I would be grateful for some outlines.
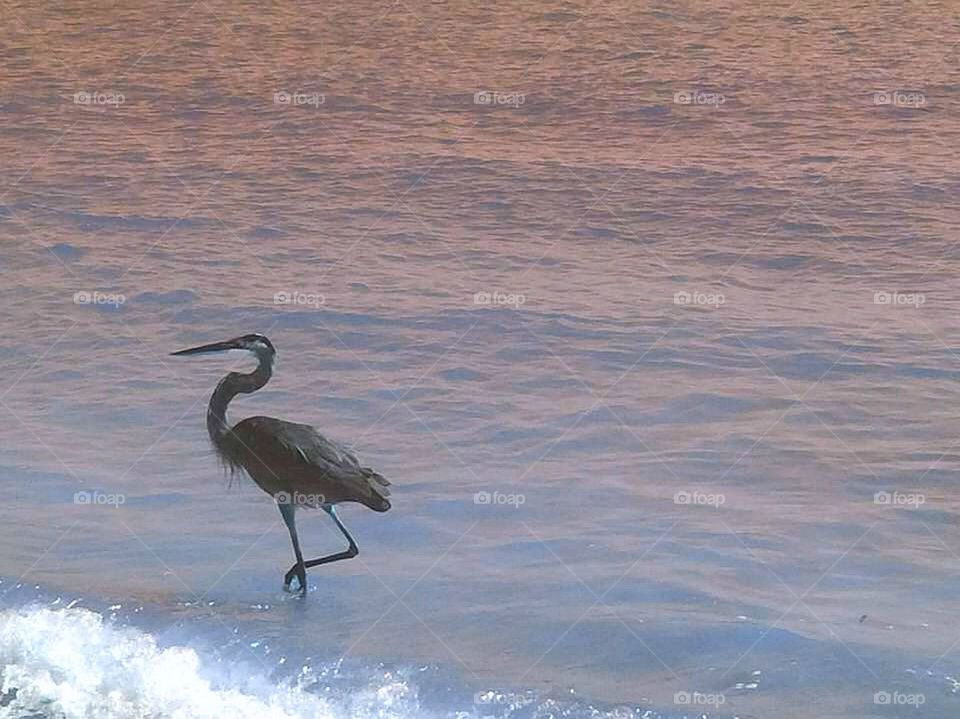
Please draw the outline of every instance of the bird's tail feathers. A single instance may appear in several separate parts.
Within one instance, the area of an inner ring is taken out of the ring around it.
[[[361,470],[364,474],[364,475],[383,488],[390,487],[391,482],[374,470],[370,468],[362,468]],[[384,493],[389,496],[389,489]]]
[[[367,485],[369,490],[369,497],[362,502],[369,508],[379,512],[383,512],[388,511],[391,507],[391,503],[387,498],[390,494],[389,486],[390,482],[384,477],[375,471],[369,468],[362,468],[363,475],[367,481]]]

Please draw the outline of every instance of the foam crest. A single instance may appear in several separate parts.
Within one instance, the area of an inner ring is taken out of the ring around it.
[[[296,678],[274,682],[256,672],[232,670],[229,679],[218,679],[216,666],[206,666],[195,650],[182,646],[161,647],[153,636],[133,628],[115,626],[91,610],[34,607],[0,612],[0,719],[28,716],[74,719],[127,719],[137,717],[188,719],[399,719],[420,715],[416,694],[402,677],[388,674],[365,679],[366,684],[334,696],[319,696],[311,690],[320,685],[314,671],[305,668]]]

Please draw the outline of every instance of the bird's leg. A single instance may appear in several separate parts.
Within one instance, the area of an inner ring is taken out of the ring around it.
[[[290,585],[293,577],[296,576],[299,581],[301,595],[305,595],[307,590],[306,577],[306,568],[301,551],[297,532],[295,524],[295,505],[290,502],[279,502],[278,506],[285,523],[289,531],[297,562],[285,576],[284,583],[284,589],[290,592]]]
[[[347,550],[316,559],[309,560],[303,564],[307,568],[355,557],[359,552],[358,546],[336,513],[332,505],[322,507],[328,513],[349,542],[349,546]],[[289,582],[297,569],[298,565],[294,565],[288,572],[286,576],[286,581]]]
[[[357,545],[347,529],[338,516],[333,505],[323,507],[336,524],[350,544],[347,550],[320,558],[307,561],[304,565],[308,568],[344,559],[348,559],[357,556],[359,550]]]

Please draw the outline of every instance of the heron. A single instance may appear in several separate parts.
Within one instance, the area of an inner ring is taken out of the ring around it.
[[[216,453],[227,470],[234,474],[243,471],[265,492],[273,497],[289,532],[296,561],[284,577],[284,590],[290,592],[293,578],[297,578],[301,597],[307,593],[306,569],[354,557],[360,552],[357,544],[336,512],[336,504],[356,501],[377,512],[385,512],[391,508],[389,481],[373,469],[362,466],[355,455],[344,445],[321,435],[314,427],[265,416],[247,417],[231,427],[226,418],[227,405],[239,394],[250,394],[265,386],[270,379],[277,352],[268,338],[260,334],[249,334],[235,338],[173,352],[173,356],[191,356],[239,350],[251,353],[259,363],[251,373],[230,372],[219,382],[210,399],[206,417],[207,431]],[[349,544],[346,550],[308,561],[303,558],[296,526],[296,510],[301,507],[321,509],[329,515]]]

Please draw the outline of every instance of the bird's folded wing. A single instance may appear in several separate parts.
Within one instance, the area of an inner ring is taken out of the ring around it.
[[[253,417],[238,423],[234,430],[250,451],[257,455],[274,458],[282,455],[287,461],[329,473],[335,476],[351,476],[364,477],[365,473],[354,454],[343,445],[322,436],[312,426],[283,421],[268,417]]]

